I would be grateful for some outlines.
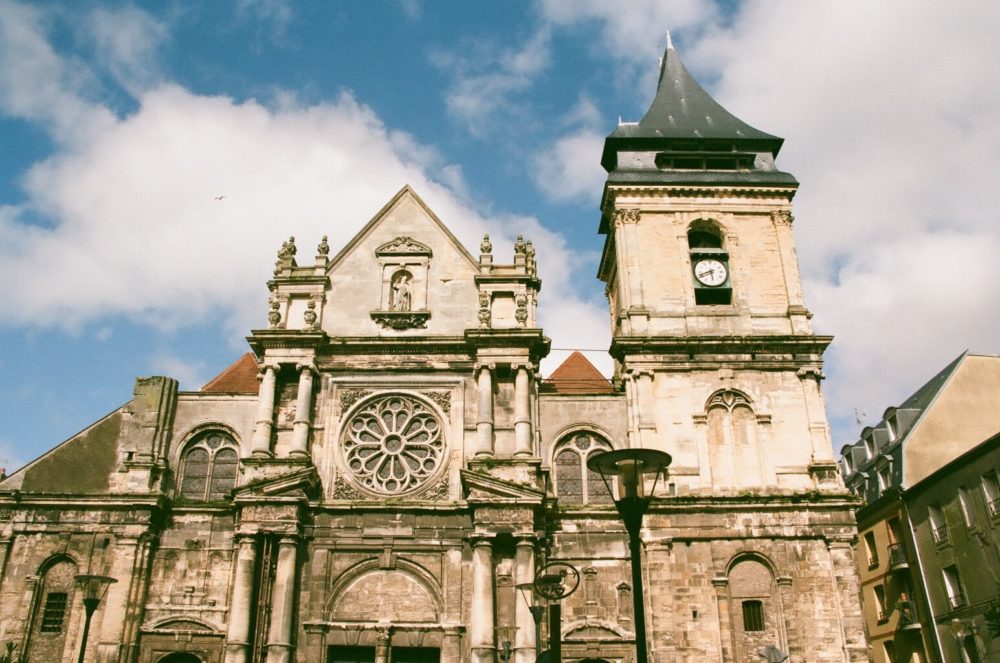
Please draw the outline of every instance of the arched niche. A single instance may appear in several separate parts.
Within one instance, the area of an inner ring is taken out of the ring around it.
[[[381,621],[419,623],[437,623],[442,609],[442,600],[434,579],[425,569],[409,561],[397,559],[394,568],[381,568],[378,559],[369,559],[344,572],[332,588],[326,608],[327,617],[333,621]]]

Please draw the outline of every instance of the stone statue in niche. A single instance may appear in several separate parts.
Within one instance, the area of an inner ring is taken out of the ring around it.
[[[407,270],[401,270],[392,277],[390,310],[395,311],[410,311],[412,306],[412,294],[410,289],[411,275]]]

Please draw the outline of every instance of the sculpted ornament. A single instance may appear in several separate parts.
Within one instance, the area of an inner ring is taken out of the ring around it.
[[[634,224],[639,222],[640,218],[640,212],[638,209],[630,208],[620,209],[614,211],[614,220],[616,227],[625,224]]]
[[[525,326],[528,317],[527,306],[527,297],[522,294],[516,296],[516,305],[515,318],[520,326]]]
[[[357,401],[370,395],[372,392],[368,390],[356,389],[343,389],[340,393],[340,410],[341,414],[349,410]]]
[[[480,248],[481,254],[486,255],[492,254],[493,247],[488,234],[484,234],[482,242]]]
[[[316,329],[317,315],[315,310],[316,306],[316,301],[309,301],[306,310],[303,315],[305,324],[307,329]]]
[[[487,293],[479,293],[479,308],[478,317],[481,327],[486,328],[490,326],[491,319],[490,302],[490,295]]]
[[[281,321],[280,305],[278,301],[272,300],[270,303],[270,309],[267,316],[270,329],[271,328],[277,328]]]
[[[391,255],[422,255],[431,256],[431,251],[429,247],[407,236],[400,236],[376,248],[376,256]]]
[[[324,235],[321,240],[317,248],[317,254],[322,256],[326,256],[329,254],[330,248],[327,235]]]
[[[778,226],[787,226],[791,225],[794,219],[793,215],[788,210],[775,210],[771,212],[771,217],[774,224]]]
[[[437,472],[446,457],[441,423],[435,413],[421,401],[403,394],[393,394],[372,399],[351,417],[346,425],[342,445],[344,462],[351,477],[365,488],[382,495],[397,495],[418,488]]]

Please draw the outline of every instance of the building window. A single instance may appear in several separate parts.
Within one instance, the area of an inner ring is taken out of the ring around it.
[[[875,569],[879,563],[875,537],[873,532],[867,532],[864,534],[865,550],[868,560],[868,570]]]
[[[876,448],[873,436],[870,434],[864,437],[864,444],[867,456],[870,459],[875,457],[876,453]]]
[[[891,464],[885,464],[877,469],[877,479],[880,493],[889,489],[892,485],[891,468]]]
[[[958,488],[958,496],[964,524],[968,528],[972,529],[975,528],[975,519],[974,506],[971,501],[971,496],[968,490],[964,487]]]
[[[231,437],[221,431],[209,431],[198,436],[184,452],[181,465],[180,497],[197,500],[221,500],[235,487],[238,465],[238,452],[236,444]]]
[[[998,482],[997,473],[991,470],[982,476],[982,490],[989,515],[992,517],[1000,516],[1000,485]]]
[[[556,491],[560,501],[565,504],[611,503],[612,499],[603,480],[599,474],[590,470],[586,466],[587,458],[594,453],[608,451],[612,448],[608,442],[589,432],[573,433],[557,445],[554,456]]]
[[[68,593],[64,592],[47,592],[41,620],[40,631],[44,633],[58,633],[62,631],[64,621],[68,602]]]
[[[949,608],[954,610],[963,607],[966,603],[964,591],[959,574],[957,566],[952,565],[942,568],[942,573],[946,591]]]
[[[888,440],[890,443],[896,440],[898,433],[897,418],[895,412],[886,418],[885,422],[888,435]]]
[[[949,542],[948,528],[941,508],[937,505],[928,505],[928,513],[932,536],[935,543],[941,545]]]
[[[873,588],[878,623],[885,623],[888,619],[888,615],[886,609],[886,599],[884,586],[880,584],[876,584]]]
[[[762,600],[746,600],[742,602],[742,609],[744,630],[750,632],[755,632],[764,631],[764,613]]]

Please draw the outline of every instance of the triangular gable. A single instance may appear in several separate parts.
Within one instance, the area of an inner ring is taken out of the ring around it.
[[[540,505],[545,497],[545,492],[519,484],[503,480],[484,474],[468,470],[460,470],[460,477],[467,496],[467,501],[471,503],[482,501],[493,504],[500,503],[512,503],[534,505]]]
[[[259,370],[256,358],[253,353],[246,353],[203,386],[200,391],[210,393],[227,393],[254,394],[258,393],[259,387],[257,376]]]
[[[237,487],[234,491],[234,496],[241,501],[251,500],[254,498],[305,495],[311,497],[316,497],[320,482],[318,474],[314,467],[310,466],[305,468],[285,473],[278,476],[262,479]]]
[[[352,239],[334,256],[327,268],[328,273],[332,272],[344,258],[352,252],[354,248],[374,230],[379,224],[404,198],[409,197],[418,204],[427,215],[449,239],[468,261],[471,268],[478,272],[479,268],[478,262],[465,247],[410,186],[408,183],[391,198]]]
[[[614,390],[611,384],[585,356],[578,351],[574,351],[544,382],[546,390],[562,394],[613,394]]]

